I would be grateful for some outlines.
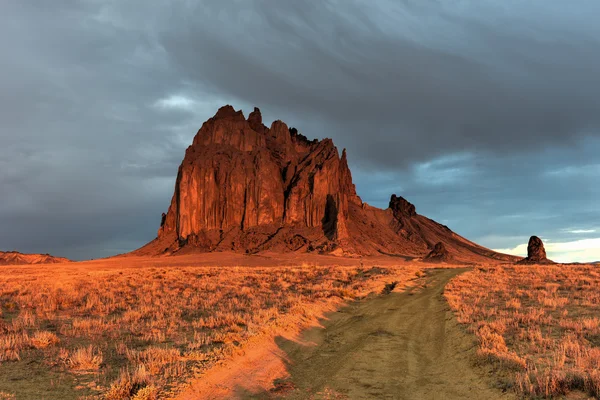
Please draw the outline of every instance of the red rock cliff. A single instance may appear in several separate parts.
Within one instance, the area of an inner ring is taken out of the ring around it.
[[[342,240],[348,236],[346,225],[349,201],[360,202],[356,194],[344,152],[341,157],[330,139],[311,142],[281,121],[276,121],[268,128],[262,124],[260,110],[256,107],[246,121],[241,111],[235,111],[230,105],[220,108],[214,117],[205,122],[186,151],[185,157],[179,169],[171,204],[158,233],[159,238],[176,238],[179,246],[189,243],[208,250],[214,250],[230,231],[249,232],[258,228],[263,232],[274,232],[283,226],[319,230],[325,238],[331,241]]]

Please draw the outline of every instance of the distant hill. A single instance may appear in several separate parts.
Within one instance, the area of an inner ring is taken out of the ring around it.
[[[315,252],[339,255],[385,255],[418,258],[427,257],[438,243],[447,258],[461,262],[516,261],[521,258],[494,252],[463,238],[445,226],[417,213],[414,205],[402,197],[392,195],[387,210],[368,205],[357,195],[348,164],[345,150],[340,154],[331,139],[310,140],[281,121],[274,121],[270,128],[263,125],[260,111],[257,107],[247,118],[230,106],[224,106],[211,118],[204,123],[187,149],[175,183],[175,190],[168,212],[163,214],[157,238],[132,254],[139,255],[166,255],[191,252],[234,251],[252,254],[265,251],[278,252]]]
[[[26,254],[14,251],[4,252],[0,251],[0,265],[9,265],[32,264],[40,264],[63,263],[71,262],[71,260],[61,257],[55,257],[48,254]]]

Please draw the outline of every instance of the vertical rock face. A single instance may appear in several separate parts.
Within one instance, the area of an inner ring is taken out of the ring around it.
[[[525,264],[544,264],[555,263],[548,259],[546,253],[542,240],[536,236],[531,236],[528,243],[528,257],[519,262]]]
[[[230,105],[220,108],[215,116],[204,123],[188,149],[179,169],[171,205],[158,232],[158,237],[176,237],[179,245],[189,243],[211,250],[218,246],[226,234],[232,230],[241,233],[258,229],[268,236],[284,225],[309,229],[308,235],[319,232],[330,241],[347,237],[346,222],[348,214],[348,201],[358,201],[344,152],[341,157],[330,139],[319,141],[309,141],[295,130],[290,130],[285,123],[276,120],[269,129],[263,125],[260,110],[256,107],[246,121],[241,111],[235,111]]]

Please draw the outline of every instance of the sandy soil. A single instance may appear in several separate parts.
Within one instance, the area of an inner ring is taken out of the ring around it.
[[[297,338],[278,336],[273,347],[265,346],[262,354],[252,353],[238,362],[244,367],[228,366],[229,373],[223,374],[224,370],[217,371],[220,375],[230,377],[217,382],[210,378],[197,388],[194,398],[218,398],[229,390],[228,398],[278,398],[301,399],[313,398],[386,399],[513,399],[512,395],[493,389],[484,373],[473,366],[474,338],[466,334],[456,321],[442,295],[448,280],[465,270],[447,269],[430,271],[423,287],[410,289],[406,292],[383,295],[353,303],[329,315],[321,327],[308,330]],[[276,373],[275,388],[268,391],[257,391],[255,387],[263,385],[269,373]],[[255,381],[253,370],[257,375]]]
[[[181,255],[167,257],[163,256],[140,256],[122,255],[108,258],[64,263],[40,264],[6,265],[1,266],[2,273],[6,275],[15,274],[34,276],[44,274],[49,270],[61,277],[62,280],[67,280],[71,277],[78,280],[82,272],[93,276],[101,276],[128,269],[136,269],[150,267],[158,268],[181,267],[261,267],[303,266],[358,266],[363,265],[367,268],[374,266],[391,266],[402,265],[413,266],[423,268],[433,267],[437,265],[411,261],[406,261],[402,258],[386,256],[375,256],[350,258],[327,255],[296,253],[279,254],[266,252],[259,255],[248,255],[231,252],[220,252],[216,253],[204,253]]]

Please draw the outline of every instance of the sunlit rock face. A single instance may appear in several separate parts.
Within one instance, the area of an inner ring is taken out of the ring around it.
[[[346,221],[348,216],[348,201],[358,201],[344,152],[341,157],[330,139],[310,141],[280,121],[276,121],[268,128],[262,124],[261,112],[257,107],[246,120],[241,111],[235,111],[230,105],[220,108],[215,116],[204,123],[188,149],[179,170],[171,205],[158,234],[159,238],[174,236],[182,243],[188,243],[211,250],[219,246],[224,234],[232,230],[243,232],[261,231],[268,236],[283,226],[319,230],[327,240],[339,240],[347,237]]]

